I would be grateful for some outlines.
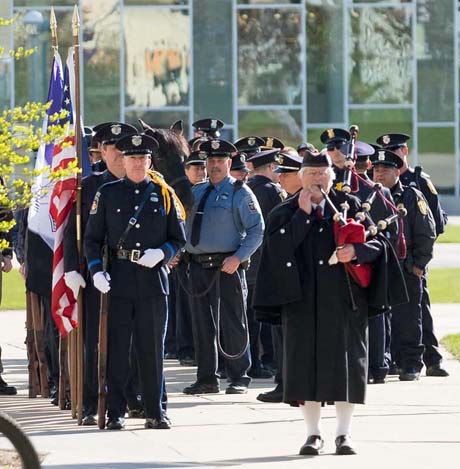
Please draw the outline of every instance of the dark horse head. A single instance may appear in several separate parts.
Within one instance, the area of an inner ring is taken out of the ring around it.
[[[187,211],[191,209],[193,205],[193,196],[188,178],[185,174],[184,165],[184,160],[189,154],[189,149],[188,144],[185,138],[182,134],[181,126],[175,125],[170,129],[157,129],[150,126],[141,119],[139,119],[145,133],[155,138],[159,144],[159,151],[153,157],[153,168],[164,176],[165,180],[175,191]]]

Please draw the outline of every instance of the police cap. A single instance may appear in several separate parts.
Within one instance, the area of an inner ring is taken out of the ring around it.
[[[375,153],[375,149],[373,145],[360,141],[356,141],[355,144],[355,150],[356,160],[359,161],[366,161],[369,157]]]
[[[157,152],[159,148],[159,145],[156,139],[152,137],[145,134],[136,133],[134,134],[128,135],[120,139],[116,143],[116,148],[120,150],[124,156],[138,156],[151,155]]]
[[[396,149],[405,146],[407,142],[410,138],[410,136],[406,134],[396,133],[391,133],[389,134],[385,134],[377,138],[376,142],[384,148],[389,149]]]
[[[297,146],[297,152],[302,152],[306,150],[315,151],[316,149],[314,145],[308,142],[304,142]]]
[[[111,123],[107,125],[100,128],[96,133],[97,139],[103,144],[109,145],[114,144],[119,140],[124,137],[130,135],[137,134],[138,130],[133,126],[128,124],[120,123]]]
[[[350,134],[347,130],[339,128],[331,128],[326,130],[321,134],[320,139],[322,143],[326,145],[333,144],[344,144],[348,142],[351,138]]]
[[[249,172],[249,170],[246,165],[246,161],[247,157],[246,153],[240,151],[234,156],[233,156],[230,170],[233,171],[238,171],[236,170],[242,171]]]
[[[306,150],[301,166],[302,167],[331,167],[332,163],[330,158],[326,151],[317,152],[313,152],[309,150]]]
[[[254,168],[256,168],[272,163],[278,163],[276,158],[280,151],[280,148],[269,148],[254,154],[246,161],[250,162]]]
[[[281,150],[281,149],[285,147],[284,143],[282,141],[275,137],[260,137],[264,140],[264,144],[262,145],[262,149],[276,148]]]
[[[240,151],[250,153],[254,153],[260,151],[260,147],[265,145],[265,141],[261,137],[253,136],[250,136],[241,138],[234,142],[235,147]]]
[[[292,148],[284,148],[279,154],[276,158],[278,163],[278,168],[274,171],[277,173],[282,173],[295,172],[299,171],[302,165],[303,158],[299,155],[297,151]]]
[[[193,165],[198,166],[203,165],[203,167],[206,163],[207,153],[203,151],[199,150],[195,150],[197,151],[192,151],[189,156],[185,159],[184,164],[187,166]]]
[[[402,159],[397,155],[393,152],[387,149],[378,149],[370,158],[373,167],[377,165],[383,165],[393,167],[398,169],[402,167],[403,163]]]
[[[207,158],[218,157],[230,157],[238,151],[233,144],[227,141],[218,139],[210,139],[200,144],[199,150],[207,154]]]
[[[201,133],[205,136],[208,136],[218,138],[220,135],[220,129],[224,126],[224,122],[218,119],[206,118],[194,122],[192,125],[197,133]]]

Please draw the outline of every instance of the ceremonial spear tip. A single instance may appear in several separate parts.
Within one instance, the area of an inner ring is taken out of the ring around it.
[[[80,19],[77,5],[75,5],[74,8],[72,19],[72,26],[73,34],[74,36],[78,35],[78,33],[80,26]]]

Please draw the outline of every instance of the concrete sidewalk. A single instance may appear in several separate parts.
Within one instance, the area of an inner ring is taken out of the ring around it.
[[[38,451],[45,455],[44,467],[53,469],[72,468],[96,469],[249,467],[260,468],[293,468],[302,467],[354,469],[387,468],[421,469],[439,467],[444,469],[458,467],[460,452],[460,363],[447,356],[444,364],[451,374],[449,378],[423,378],[417,383],[403,383],[393,377],[384,385],[369,385],[367,405],[357,406],[353,435],[359,454],[355,456],[341,457],[334,456],[335,412],[333,406],[323,409],[323,435],[326,440],[325,453],[318,457],[301,457],[296,454],[305,438],[305,426],[299,410],[282,404],[263,404],[255,399],[258,392],[273,388],[270,380],[256,381],[247,395],[239,396],[216,395],[186,396],[180,392],[184,386],[194,380],[194,368],[181,367],[174,361],[167,361],[166,371],[169,396],[169,413],[174,427],[168,431],[143,430],[143,420],[127,419],[127,429],[117,432],[103,431],[90,427],[78,427],[67,411],[59,411],[45,399],[27,399],[27,377],[24,322],[24,311],[0,312],[0,341],[2,345],[6,380],[20,388],[18,396],[0,397],[0,408],[17,419],[32,439]],[[460,332],[460,305],[433,305],[435,321],[439,337],[451,332]],[[0,448],[5,447],[5,441],[0,438]]]

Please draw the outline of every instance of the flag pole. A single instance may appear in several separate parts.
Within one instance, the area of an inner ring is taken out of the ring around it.
[[[82,170],[82,145],[81,112],[80,73],[80,46],[79,42],[80,20],[77,4],[75,5],[72,20],[73,51],[74,55],[75,73],[75,120],[74,124],[75,134],[76,150],[78,161],[78,168]],[[77,421],[78,425],[82,425],[83,411],[83,312],[82,289],[80,288],[78,296],[78,327],[76,333],[77,345],[76,343],[77,361]],[[81,219],[81,172],[77,172],[76,210],[77,246],[80,265],[80,272],[81,274],[82,256]]]
[[[68,372],[67,371],[67,363],[68,341],[67,337],[63,339],[60,334],[59,341],[59,392],[58,401],[60,410],[64,410],[66,405],[66,384]],[[54,53],[58,52],[57,22],[54,10],[54,7],[51,7],[50,18],[50,26],[52,42],[52,46]]]

